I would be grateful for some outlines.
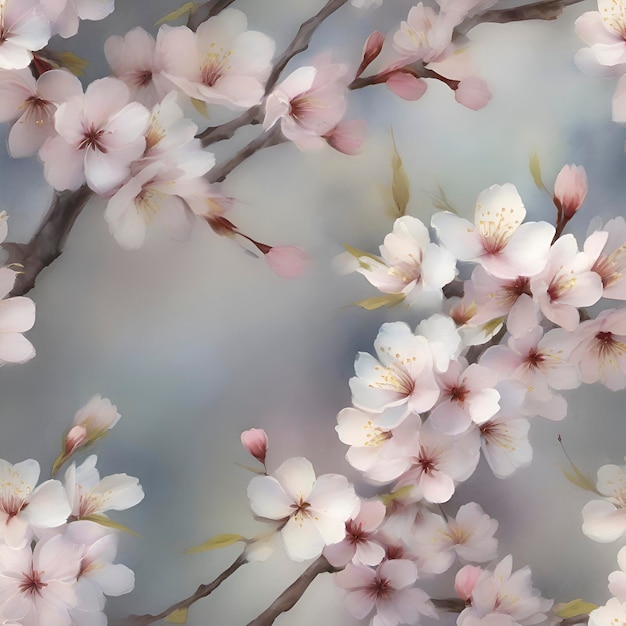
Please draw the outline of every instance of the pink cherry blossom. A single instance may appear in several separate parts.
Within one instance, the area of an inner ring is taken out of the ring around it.
[[[298,68],[276,87],[266,98],[263,126],[266,131],[280,121],[281,131],[286,138],[292,141],[302,150],[314,150],[323,147],[326,143],[322,137],[331,132],[344,116],[347,104],[346,97],[346,79],[348,65],[333,63],[325,59],[315,65]]]
[[[252,510],[259,517],[281,521],[281,537],[288,556],[295,561],[301,561],[318,556],[326,545],[339,542],[345,537],[346,532],[345,525],[346,521],[355,515],[359,505],[359,500],[352,487],[344,476],[336,474],[326,474],[316,478],[313,467],[307,459],[300,457],[287,459],[271,476],[255,476],[248,485],[248,496]]]
[[[276,275],[280,277],[289,279],[296,278],[301,275],[310,259],[303,249],[297,246],[272,246],[268,252],[263,255],[269,266]]]
[[[492,186],[481,192],[476,202],[474,224],[450,212],[438,212],[433,215],[431,222],[443,244],[460,260],[480,263],[488,272],[499,278],[514,279],[520,276],[533,276],[544,268],[548,252],[555,230],[553,226],[545,222],[534,222],[522,223],[526,214],[526,210],[514,184]]]
[[[601,276],[603,287],[602,297],[626,301],[626,251],[626,222],[623,217],[619,216],[609,220],[600,228],[601,224],[598,224],[599,229],[590,235],[585,242],[584,249],[588,255],[597,257],[591,269]],[[602,233],[609,233],[605,241]],[[587,248],[594,247],[593,251]]]
[[[52,23],[53,34],[58,34],[65,39],[74,36],[78,31],[80,20],[87,20],[96,21],[104,19],[114,11],[114,0],[40,0],[47,17]]]
[[[165,74],[175,84],[189,96],[206,102],[224,105],[230,108],[247,108],[260,102],[264,94],[264,83],[271,69],[271,61],[275,48],[274,40],[260,32],[247,30],[247,18],[243,12],[229,7],[201,24],[195,33],[185,27],[174,28],[163,26],[159,34],[161,39],[160,46],[163,58],[169,57]]]
[[[114,78],[102,78],[91,83],[83,96],[74,96],[60,106],[55,115],[55,126],[58,136],[49,139],[40,150],[40,156],[44,162],[44,174],[48,182],[57,190],[76,189],[85,182],[100,195],[109,192],[123,182],[129,174],[131,163],[143,154],[146,143],[144,135],[151,115],[144,106],[135,102],[129,103],[129,91],[124,83]]]
[[[19,621],[22,626],[36,626],[47,624],[58,626],[70,626],[72,622],[70,612],[77,602],[75,586],[80,569],[81,547],[72,544],[59,534],[46,540],[38,541],[33,551],[29,545],[21,549],[13,549],[6,545],[0,545],[0,602],[4,618]]]
[[[82,95],[82,88],[79,80],[66,70],[52,70],[45,72],[36,81],[29,69],[0,72],[0,121],[15,121],[11,128],[8,139],[8,146],[12,157],[17,158],[35,155],[47,138],[54,135],[54,115],[58,106],[70,97]]]
[[[21,549],[32,537],[32,527],[39,529],[54,528],[63,525],[72,512],[61,483],[55,480],[49,480],[36,487],[40,472],[39,463],[31,458],[14,465],[0,458],[0,535],[11,548]]]
[[[558,174],[554,185],[554,201],[557,207],[562,211],[565,218],[570,220],[583,203],[586,197],[588,189],[587,175],[584,167],[575,165],[565,165]]]
[[[376,540],[375,532],[385,519],[386,509],[381,500],[362,500],[358,514],[346,522],[346,536],[342,541],[326,546],[323,553],[327,560],[335,567],[342,567],[351,561],[356,564],[360,564],[372,566],[378,565],[383,559],[385,555],[385,550]]]
[[[38,0],[4,0],[0,5],[0,69],[20,69],[28,66],[33,57],[32,51],[40,50],[47,44],[51,34],[50,25],[39,6]]]
[[[614,541],[622,536],[626,530],[626,475],[624,466],[606,465],[600,468],[597,473],[598,480],[596,485],[599,493],[605,496],[605,500],[592,500],[584,506],[582,511],[583,521],[582,532],[594,541],[605,543]]]
[[[387,626],[395,626],[400,623],[405,624],[418,624],[420,614],[435,618],[436,612],[425,591],[412,586],[417,581],[417,568],[411,561],[403,559],[382,562],[375,570],[365,566],[350,564],[342,571],[336,574],[335,581],[338,586],[348,591],[345,599],[349,613],[358,619],[366,618],[373,610],[380,619],[379,624]]]
[[[246,451],[264,465],[268,446],[268,437],[264,430],[255,428],[252,428],[241,433],[241,442]]]
[[[626,21],[621,3],[617,3],[610,0],[598,0],[598,11],[585,12],[576,20],[575,25],[576,34],[586,43],[590,44],[587,54],[588,56],[583,62],[593,68],[594,65],[603,66],[614,66],[626,63]]]

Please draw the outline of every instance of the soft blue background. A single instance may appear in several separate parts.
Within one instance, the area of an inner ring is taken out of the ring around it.
[[[245,492],[250,475],[235,464],[249,462],[238,441],[242,429],[264,427],[270,436],[270,469],[292,455],[309,457],[319,473],[342,472],[355,479],[334,430],[336,412],[350,403],[348,382],[357,350],[369,351],[381,322],[400,318],[416,322],[402,310],[366,312],[348,305],[376,293],[360,276],[336,277],[330,263],[344,242],[374,252],[392,225],[375,184],[390,184],[390,126],[411,181],[410,213],[426,220],[432,211],[430,197],[441,183],[452,203],[469,216],[477,193],[494,182],[517,184],[531,219],[552,219],[553,205],[534,186],[528,170],[529,153],[538,151],[548,187],[564,163],[584,164],[591,182],[588,199],[572,226],[580,236],[592,216],[625,214],[626,131],[610,122],[610,103],[615,83],[584,76],[573,66],[573,55],[582,44],[573,32],[574,19],[596,3],[584,2],[568,9],[557,22],[480,26],[470,33],[476,69],[490,84],[494,98],[484,110],[475,113],[457,104],[447,87],[433,83],[419,102],[403,102],[381,86],[351,94],[351,117],[366,117],[370,132],[362,155],[351,159],[330,150],[305,155],[289,144],[256,155],[229,176],[224,189],[240,201],[230,218],[249,235],[269,244],[296,244],[305,248],[313,260],[301,280],[277,279],[264,264],[200,224],[189,241],[181,245],[154,231],[143,249],[132,253],[121,250],[107,231],[101,203],[92,202],[76,222],[63,256],[41,275],[31,295],[37,304],[37,323],[28,336],[37,348],[37,358],[24,366],[7,366],[0,372],[0,456],[13,462],[36,457],[48,469],[59,450],[61,436],[76,410],[96,392],[108,397],[119,407],[123,419],[99,448],[101,474],[124,472],[139,477],[147,495],[140,507],[114,516],[144,536],[122,538],[120,559],[137,572],[135,593],[109,602],[110,616],[159,611],[213,578],[237,556],[236,547],[189,557],[183,551],[220,532],[254,534],[262,529],[249,514]],[[445,510],[474,499],[499,521],[500,555],[513,554],[516,568],[528,564],[543,595],[565,601],[579,596],[599,604],[607,600],[606,575],[614,569],[619,544],[599,545],[582,536],[580,509],[590,497],[567,482],[559,469],[565,463],[555,438],[560,432],[571,455],[590,473],[606,462],[620,463],[626,453],[624,395],[593,386],[570,394],[570,413],[562,424],[536,420],[531,432],[535,463],[504,482],[495,478],[483,464]],[[268,563],[247,566],[190,611],[189,624],[235,626],[251,621],[304,568],[276,554]],[[291,70],[332,45],[335,59],[357,65],[365,38],[372,30],[393,31],[412,3],[386,0],[381,10],[362,11],[347,5],[316,33],[309,52],[291,62]],[[10,240],[27,240],[50,198],[37,159],[14,161],[4,155],[0,175],[2,206],[10,215]],[[178,2],[125,0],[107,21],[84,24],[77,39],[53,41],[55,49],[70,49],[90,59],[89,81],[107,74],[102,47],[105,38],[140,24],[148,28]],[[250,27],[273,35],[282,50],[301,22],[322,7],[322,0],[240,0],[233,5],[248,13]],[[276,622],[286,626],[351,625],[338,592],[326,576],[315,583],[293,611]],[[439,597],[453,595],[449,581],[439,589],[428,586]],[[253,135],[247,128],[232,143],[240,146]],[[230,149],[219,145],[218,160]]]

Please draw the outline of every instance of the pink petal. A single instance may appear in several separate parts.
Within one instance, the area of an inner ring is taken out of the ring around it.
[[[416,77],[409,73],[399,71],[392,74],[386,81],[386,85],[390,91],[404,100],[415,101],[421,98],[424,94],[427,88],[427,83],[422,79]]]

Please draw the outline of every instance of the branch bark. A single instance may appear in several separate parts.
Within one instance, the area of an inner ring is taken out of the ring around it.
[[[5,243],[2,247],[9,252],[8,263],[22,266],[11,295],[15,296],[24,295],[34,287],[36,279],[41,271],[52,263],[63,251],[68,236],[78,216],[94,193],[85,185],[75,191],[56,192],[52,205],[34,237],[27,243]]]
[[[298,579],[283,592],[278,597],[268,608],[255,619],[246,626],[270,626],[274,623],[275,619],[292,608],[302,596],[308,587],[319,574],[327,572],[330,573],[337,571],[322,555],[309,566]]]
[[[150,614],[129,616],[126,620],[126,624],[131,624],[137,626],[148,625],[166,618],[174,611],[191,607],[194,603],[210,594],[241,567],[248,562],[243,552],[232,564],[210,583],[200,585],[194,593],[188,597],[172,605],[160,613],[155,615]]]
[[[216,15],[235,1],[233,0],[210,0],[199,6],[197,10],[190,15],[187,24],[190,29],[195,31],[201,23]]]

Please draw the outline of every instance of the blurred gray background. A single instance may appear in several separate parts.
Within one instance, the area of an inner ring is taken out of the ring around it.
[[[469,217],[477,194],[492,183],[515,183],[532,219],[552,219],[552,203],[535,188],[527,166],[530,153],[537,150],[549,188],[563,163],[584,164],[590,179],[589,198],[571,226],[581,236],[593,215],[609,217],[625,213],[626,131],[609,121],[614,82],[583,76],[571,60],[582,43],[574,33],[574,20],[596,3],[586,1],[567,9],[559,21],[479,26],[470,35],[477,73],[491,85],[493,100],[477,113],[459,106],[446,86],[432,83],[420,102],[403,102],[381,85],[350,94],[350,117],[367,119],[370,131],[361,156],[350,158],[332,151],[304,155],[289,143],[251,157],[226,180],[225,191],[240,200],[230,217],[245,232],[264,243],[301,245],[313,259],[302,279],[287,281],[274,276],[267,266],[200,224],[187,243],[176,243],[155,230],[141,251],[121,251],[107,230],[100,201],[91,203],[78,219],[61,258],[41,274],[31,296],[37,303],[37,323],[29,335],[38,356],[25,366],[5,366],[0,373],[0,457],[14,462],[36,457],[46,473],[59,450],[60,440],[73,415],[95,392],[116,403],[123,418],[98,449],[101,474],[124,472],[139,477],[147,496],[136,509],[112,515],[144,537],[122,537],[119,559],[136,571],[135,593],[108,601],[111,623],[130,613],[158,612],[215,577],[237,556],[238,546],[189,557],[184,551],[223,531],[251,535],[263,529],[249,514],[245,489],[251,475],[235,463],[250,463],[238,440],[242,429],[264,427],[270,438],[270,469],[291,456],[307,456],[319,473],[341,472],[356,480],[334,431],[336,413],[350,402],[348,384],[357,350],[370,351],[380,323],[396,319],[418,321],[402,310],[361,311],[349,304],[377,293],[359,276],[336,277],[330,264],[343,242],[374,252],[392,225],[375,184],[390,184],[390,126],[411,181],[410,213],[427,221],[432,211],[431,196],[440,184],[453,204]],[[515,567],[532,566],[535,586],[560,602],[579,597],[600,604],[607,600],[606,579],[621,544],[599,545],[582,536],[580,508],[591,498],[562,478],[564,459],[555,439],[560,432],[571,456],[592,475],[602,463],[620,463],[626,453],[624,395],[593,386],[569,394],[570,412],[564,423],[535,420],[530,434],[536,461],[506,481],[497,480],[483,464],[446,509],[474,500],[499,521],[500,555],[513,554]],[[191,608],[188,624],[235,626],[251,621],[305,568],[276,554],[268,563],[245,566],[210,597]],[[318,30],[307,53],[291,61],[292,70],[332,46],[334,59],[357,67],[364,40],[372,30],[393,31],[408,12],[410,1],[386,0],[381,10],[362,11],[347,5]],[[83,23],[77,38],[51,42],[55,50],[69,49],[90,60],[86,81],[107,75],[102,46],[106,38],[140,24],[149,30],[157,19],[180,4],[177,0],[122,0],[113,16],[100,23]],[[11,160],[4,151],[0,179],[3,207],[9,214],[9,240],[27,241],[51,198],[37,159]],[[323,0],[239,0],[233,5],[248,14],[250,27],[273,35],[281,51],[303,21],[322,7]],[[353,623],[342,607],[342,596],[327,576],[317,579],[294,610],[276,622],[284,626],[349,625]],[[244,129],[230,146],[219,146],[218,161],[258,132]],[[439,597],[452,595],[451,576],[440,586],[425,587]]]

